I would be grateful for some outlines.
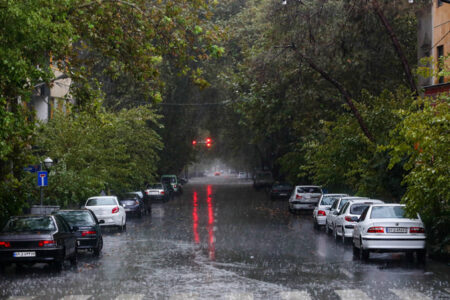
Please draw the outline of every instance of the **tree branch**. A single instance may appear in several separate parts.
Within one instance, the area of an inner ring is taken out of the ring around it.
[[[95,5],[100,5],[104,3],[105,2],[113,2],[122,4],[127,5],[139,11],[140,13],[144,13],[144,11],[139,7],[135,4],[127,1],[121,0],[101,0],[99,1],[94,1],[86,3],[77,7],[79,9],[84,8]]]

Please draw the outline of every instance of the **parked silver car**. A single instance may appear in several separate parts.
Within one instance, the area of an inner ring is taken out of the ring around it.
[[[326,217],[325,231],[329,234],[333,231],[335,225],[335,221],[336,217],[342,208],[345,204],[346,203],[351,200],[364,199],[362,200],[369,199],[366,197],[349,196],[347,197],[342,197],[335,201],[331,207],[329,212]]]
[[[340,237],[343,243],[345,243],[346,238],[351,238],[353,234],[353,229],[360,216],[365,209],[370,205],[375,204],[381,204],[385,202],[379,200],[371,199],[366,200],[351,200],[346,203],[342,208],[336,217],[335,222],[333,233],[336,240]]]
[[[313,215],[313,219],[314,225],[317,229],[320,226],[324,226],[326,223],[326,217],[329,212],[332,205],[337,200],[342,197],[349,196],[346,194],[323,194],[319,201],[318,205],[314,208]]]
[[[411,219],[406,216],[405,205],[399,204],[375,204],[368,207],[362,214],[353,232],[353,251],[355,256],[359,256],[363,259],[368,259],[370,252],[405,252],[410,255],[415,251],[418,261],[424,261],[426,254],[426,237],[424,225],[418,214],[416,218]]]
[[[289,208],[290,212],[293,212],[301,210],[313,210],[317,205],[323,193],[321,187],[317,186],[296,186],[293,191],[289,199]]]

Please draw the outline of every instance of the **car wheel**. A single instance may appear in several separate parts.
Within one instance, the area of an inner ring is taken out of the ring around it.
[[[72,266],[76,266],[77,264],[77,253],[75,250],[75,252],[71,258],[69,259],[70,263]]]
[[[7,266],[7,265],[3,263],[1,264],[0,265],[0,274],[4,274]]]
[[[94,256],[98,257],[100,255],[103,245],[103,240],[101,236],[98,242],[98,244],[96,248],[94,248],[93,252]]]
[[[416,251],[417,260],[422,263],[424,263],[426,260],[426,250],[424,249],[422,250],[420,250]]]
[[[51,266],[53,270],[57,271],[55,272],[60,272],[62,270],[63,266],[63,261],[61,261],[57,260],[57,261],[52,262]]]
[[[363,260],[368,260],[370,255],[369,250],[367,250],[363,249],[362,240],[361,238],[360,241],[360,246],[359,250],[360,254],[360,258]]]
[[[337,229],[335,225],[333,229],[333,235],[336,242],[338,240]]]
[[[138,215],[139,218],[142,218],[143,213],[142,210],[143,209],[140,209]]]
[[[327,223],[325,225],[325,230],[326,234],[330,235],[329,234],[331,233],[329,227]]]
[[[315,218],[313,220],[313,225],[314,229],[318,230],[319,228],[319,227]]]

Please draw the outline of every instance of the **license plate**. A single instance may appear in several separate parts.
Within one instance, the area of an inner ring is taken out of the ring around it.
[[[79,245],[81,244],[79,240],[77,240],[77,246],[81,246]]]
[[[407,228],[401,227],[388,227],[387,230],[388,233],[407,233]]]
[[[281,193],[280,196],[287,196],[287,194]]]
[[[32,251],[30,252],[15,252],[13,253],[13,257],[34,257],[36,256],[36,252]]]

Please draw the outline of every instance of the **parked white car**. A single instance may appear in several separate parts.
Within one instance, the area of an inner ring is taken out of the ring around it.
[[[351,200],[357,200],[361,199],[364,200],[369,199],[366,197],[348,196],[346,197],[342,197],[335,201],[331,207],[330,210],[327,215],[326,218],[325,230],[327,234],[331,233],[333,231],[335,224],[335,220],[337,215],[342,208],[345,204],[346,203]]]
[[[347,238],[351,238],[353,235],[353,229],[359,218],[365,209],[369,206],[373,204],[383,204],[384,202],[380,200],[369,199],[367,200],[351,200],[346,203],[342,208],[336,217],[333,231],[336,241],[340,236],[344,244],[346,239]]]
[[[120,204],[116,196],[97,196],[89,198],[86,202],[85,208],[91,210],[95,215],[99,221],[103,220],[105,222],[100,226],[117,226],[121,230],[126,230],[126,213],[124,208]]]
[[[319,201],[318,205],[314,208],[313,215],[313,219],[314,225],[317,229],[320,226],[324,226],[326,223],[326,217],[329,212],[331,207],[335,200],[336,201],[342,197],[349,196],[346,194],[323,194]]]
[[[368,207],[363,213],[353,231],[353,252],[355,256],[359,256],[363,259],[368,259],[371,252],[405,252],[411,254],[415,252],[418,260],[421,261],[425,260],[426,252],[426,237],[424,224],[421,220],[419,214],[415,219],[406,218],[405,205],[399,204],[375,204]]]
[[[303,210],[314,209],[319,201],[323,193],[321,187],[317,186],[296,186],[293,191],[289,199],[289,210],[292,212]]]

